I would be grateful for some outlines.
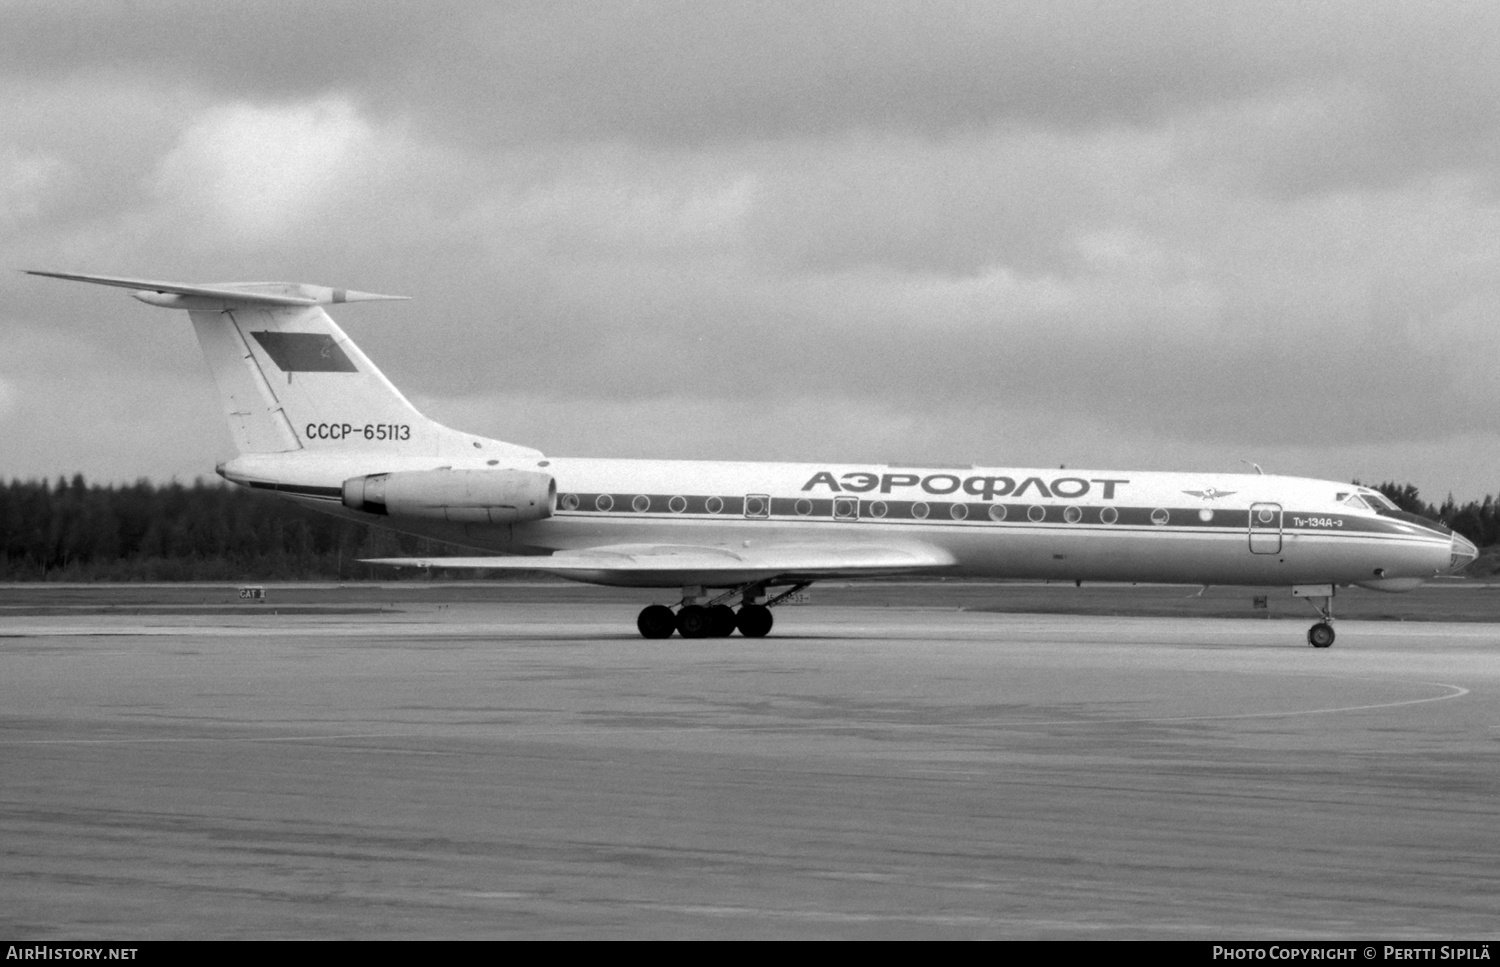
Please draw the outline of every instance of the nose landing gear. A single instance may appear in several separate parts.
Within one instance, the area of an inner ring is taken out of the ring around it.
[[[1305,598],[1319,614],[1322,620],[1311,627],[1307,634],[1308,643],[1313,647],[1321,649],[1330,647],[1334,642],[1336,636],[1332,624],[1333,619],[1332,605],[1335,589],[1334,585],[1298,586],[1292,588],[1293,596]]]

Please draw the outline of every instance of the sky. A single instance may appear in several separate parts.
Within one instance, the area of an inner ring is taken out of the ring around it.
[[[1500,4],[1431,2],[852,2],[235,2],[0,0],[0,478],[194,479],[234,452],[187,318],[108,290],[22,275],[40,268],[191,282],[283,280],[411,296],[412,302],[336,307],[334,318],[420,409],[441,422],[557,455],[1245,471],[1415,483],[1430,501],[1500,492]]]

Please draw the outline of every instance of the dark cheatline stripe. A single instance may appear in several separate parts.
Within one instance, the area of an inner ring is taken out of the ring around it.
[[[356,367],[329,334],[292,332],[252,331],[252,335],[279,368],[285,372],[359,372]]]

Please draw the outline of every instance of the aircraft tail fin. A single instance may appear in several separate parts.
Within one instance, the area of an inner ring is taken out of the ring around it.
[[[192,285],[106,276],[30,271],[35,275],[127,288],[138,300],[157,306],[187,310],[220,393],[236,448],[242,453],[283,453],[297,450],[442,456],[471,453],[474,446],[509,459],[541,456],[537,451],[457,432],[422,415],[321,308],[328,304],[405,298],[294,283],[236,283]]]

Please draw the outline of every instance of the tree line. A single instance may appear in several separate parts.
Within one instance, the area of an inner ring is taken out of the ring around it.
[[[436,556],[452,552],[443,544],[310,511],[268,493],[201,479],[191,484],[155,484],[144,480],[128,485],[88,484],[82,475],[50,481],[14,481],[0,487],[0,581],[213,581],[390,579],[422,573],[361,564],[361,557]],[[1404,510],[1447,524],[1482,548],[1500,544],[1500,502],[1491,496],[1459,506],[1450,495],[1440,506],[1426,503],[1414,485],[1386,482],[1375,487]]]
[[[388,579],[419,573],[359,563],[359,558],[451,554],[437,542],[361,525],[311,511],[267,493],[200,479],[191,484],[158,485],[144,480],[124,486],[87,484],[81,474],[68,481],[13,481],[0,487],[0,581],[214,581]]]

